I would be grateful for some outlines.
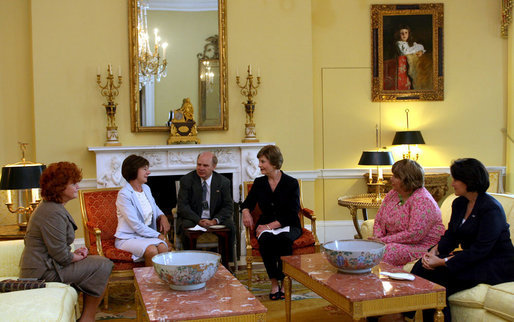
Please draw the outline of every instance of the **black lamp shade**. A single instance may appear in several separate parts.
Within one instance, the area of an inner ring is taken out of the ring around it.
[[[425,142],[420,131],[397,131],[395,135],[392,144],[393,145],[415,144],[425,144]]]
[[[394,162],[394,160],[391,152],[387,151],[363,151],[360,159],[358,164],[361,165],[392,165]]]
[[[35,163],[33,164],[15,164],[9,165],[2,167],[2,174],[0,182],[0,190],[7,190],[26,189],[39,188],[40,186],[39,181],[41,174],[46,167],[46,166],[42,164]]]

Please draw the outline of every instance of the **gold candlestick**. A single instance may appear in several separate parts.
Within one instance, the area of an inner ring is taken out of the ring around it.
[[[250,64],[247,71],[247,76],[245,84],[242,87],[240,84],[240,79],[238,74],[236,77],[236,82],[241,91],[240,91],[242,95],[247,97],[247,101],[242,103],[245,107],[246,116],[245,131],[245,138],[241,141],[245,143],[252,142],[260,142],[256,137],[255,123],[253,119],[255,108],[256,102],[253,101],[253,97],[257,95],[257,89],[260,84],[260,76],[257,76],[257,85],[254,85],[252,72]]]
[[[117,85],[114,84],[114,78],[111,65],[109,64],[107,68],[108,73],[106,78],[106,82],[104,86],[101,85],[101,77],[100,72],[98,69],[97,78],[97,83],[100,89],[101,95],[107,98],[107,103],[102,105],[106,108],[107,119],[108,123],[106,129],[106,142],[103,144],[106,146],[120,146],[121,144],[118,137],[118,132],[115,119],[117,103],[114,102],[114,98],[119,95],[119,89],[122,83],[121,69],[119,70],[118,81]]]

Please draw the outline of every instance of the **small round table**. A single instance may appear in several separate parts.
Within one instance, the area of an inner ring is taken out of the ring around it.
[[[367,209],[378,209],[381,204],[381,200],[377,200],[377,194],[373,193],[363,194],[351,196],[342,196],[338,198],[338,205],[348,208],[352,217],[353,223],[358,235],[353,236],[356,238],[362,239],[362,236],[360,228],[357,217],[357,210],[361,208],[362,212],[364,221],[368,219],[367,213]]]

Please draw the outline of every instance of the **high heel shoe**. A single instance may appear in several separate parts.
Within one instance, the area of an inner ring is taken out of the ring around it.
[[[279,291],[275,293],[270,293],[269,296],[270,300],[275,301],[280,299],[281,295],[280,293],[282,292]]]

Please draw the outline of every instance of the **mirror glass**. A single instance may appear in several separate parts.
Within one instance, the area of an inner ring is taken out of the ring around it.
[[[170,111],[180,108],[183,98],[190,98],[195,114],[198,130],[228,130],[228,113],[226,77],[225,0],[130,0],[129,16],[130,24],[130,68],[131,112],[132,132],[149,131],[169,131]],[[162,75],[159,81],[155,79],[148,81],[142,79],[140,61],[144,58],[140,46],[142,42],[140,35],[141,25],[146,25],[148,35],[149,51],[154,53],[155,43],[155,35],[154,30],[158,28],[160,64],[164,55],[166,60],[166,76]],[[165,41],[168,45],[164,53],[162,47]]]

